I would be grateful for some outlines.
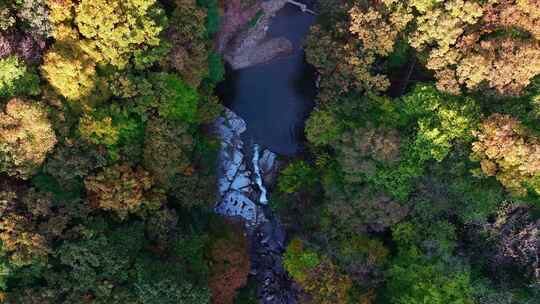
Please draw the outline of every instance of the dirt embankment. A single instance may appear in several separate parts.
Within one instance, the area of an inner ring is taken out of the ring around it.
[[[282,54],[287,53],[292,51],[292,43],[284,38],[278,38],[268,39],[267,34],[272,17],[289,1],[285,0],[267,0],[269,1],[256,0],[251,6],[244,6],[241,0],[228,0],[224,5],[224,13],[220,31],[217,36],[216,47],[233,69],[240,69],[266,62]]]

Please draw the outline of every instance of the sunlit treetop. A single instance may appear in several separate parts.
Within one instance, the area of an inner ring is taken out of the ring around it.
[[[48,153],[52,150],[56,143],[56,137],[51,124],[48,119],[45,108],[40,104],[36,102],[19,99],[12,99],[7,104],[2,112],[0,112],[0,172],[5,172],[10,175],[26,179],[36,172],[38,168],[42,165]]]
[[[165,26],[167,21],[163,11],[155,0],[82,0],[76,8],[75,22],[80,33],[84,38],[81,42],[81,46],[92,58],[101,63],[108,63],[121,69],[125,68],[132,57],[142,56],[151,49],[160,45],[160,40],[159,36]]]

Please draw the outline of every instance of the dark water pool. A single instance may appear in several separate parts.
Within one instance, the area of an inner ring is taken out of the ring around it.
[[[301,47],[304,39],[315,20],[315,16],[300,11],[298,7],[288,4],[277,15],[273,20],[269,30],[269,37],[276,37],[283,36],[293,42],[294,52],[265,64],[236,71],[228,69],[226,79],[218,89],[224,103],[247,122],[248,129],[245,134],[247,143],[253,141],[279,154],[291,155],[300,151],[303,138],[304,121],[313,107],[313,101],[316,95],[315,78],[315,69],[306,63],[304,52]]]

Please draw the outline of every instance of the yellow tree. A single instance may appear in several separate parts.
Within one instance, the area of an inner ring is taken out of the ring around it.
[[[56,143],[56,137],[51,124],[48,119],[44,106],[39,103],[27,101],[20,99],[12,99],[7,104],[3,112],[0,112],[0,172],[5,172],[11,175],[26,179],[33,175],[43,163],[48,153],[52,150]]]
[[[487,176],[495,176],[498,181],[513,194],[519,196],[523,196],[527,194],[527,187],[531,187],[535,192],[540,193],[540,141],[531,135],[518,120],[508,115],[497,114],[493,114],[482,123],[481,128],[476,134],[476,140],[473,144],[472,149],[472,159],[480,162],[482,173]]]
[[[155,0],[82,0],[77,4],[75,22],[80,33],[84,38],[81,42],[81,47],[95,60],[100,63],[110,64],[121,69],[125,68],[133,56],[141,55],[152,48],[161,45],[159,36],[166,22],[166,18],[163,11]]]

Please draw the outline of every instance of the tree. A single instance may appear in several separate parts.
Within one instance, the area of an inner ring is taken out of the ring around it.
[[[345,103],[336,109],[338,114],[344,116],[341,122],[344,126],[349,126],[350,131],[343,133],[340,140],[333,144],[337,152],[337,160],[343,172],[345,181],[349,183],[367,182],[383,190],[395,198],[405,200],[413,189],[415,180],[423,174],[430,161],[442,162],[455,147],[466,144],[473,139],[471,133],[476,127],[480,109],[472,98],[460,98],[441,93],[431,86],[417,86],[408,94],[388,105],[384,98],[364,98],[361,103],[352,108]],[[351,115],[351,112],[361,112],[357,115]],[[399,133],[397,129],[404,130]]]
[[[249,249],[246,237],[244,235],[241,226],[228,223],[224,228],[226,231],[223,236],[216,239],[210,244],[209,252],[211,264],[210,271],[209,286],[212,292],[212,304],[233,304],[237,290],[242,287],[247,283],[247,279],[250,269],[250,262]]]
[[[79,126],[79,130],[81,137],[91,143],[98,145],[113,146],[117,144],[119,140],[119,131],[117,127],[113,125],[113,121],[112,117],[108,116],[97,118],[90,114],[86,114],[80,119]]]
[[[409,208],[398,201],[381,192],[370,193],[369,188],[352,185],[351,190],[341,193],[327,193],[328,198],[327,209],[341,228],[343,230],[355,233],[370,232],[380,232],[396,224],[406,217],[409,212]],[[356,188],[360,190],[352,190]]]
[[[29,26],[31,30],[34,35],[40,35],[46,37],[50,36],[52,31],[52,26],[48,18],[48,9],[46,4],[46,0],[22,0],[19,5],[21,5],[17,8],[18,12],[18,17],[25,21]]]
[[[360,175],[367,175],[374,174],[373,172],[376,168],[377,162],[390,163],[395,162],[399,160],[400,148],[400,140],[399,133],[395,130],[387,130],[383,128],[376,128],[369,127],[365,128],[360,128],[344,134],[338,147],[338,160],[345,174],[345,180],[349,182],[355,182],[361,180]]]
[[[163,73],[155,73],[150,76],[150,82],[153,84],[154,96],[153,106],[157,108],[159,116],[171,120],[181,120],[190,123],[194,123],[198,121],[197,112],[197,106],[200,98],[196,90],[187,84],[175,74]]]
[[[310,250],[305,248],[303,242],[299,239],[293,239],[288,246],[284,256],[284,267],[292,277],[303,289],[307,293],[311,296],[314,303],[328,304],[333,303],[347,303],[349,298],[348,294],[352,286],[351,278],[341,274],[336,266],[326,257],[322,257]]]
[[[0,32],[0,59],[12,56],[17,56],[29,63],[36,63],[41,59],[42,53],[46,46],[45,40],[41,37],[32,35],[31,33],[14,30],[4,32]]]
[[[488,232],[495,241],[495,250],[491,251],[491,268],[497,271],[506,272],[508,275],[513,272],[534,282],[540,282],[540,262],[538,259],[538,252],[540,252],[540,220],[534,220],[531,214],[531,209],[515,203],[508,203],[501,207],[494,223],[487,225]]]
[[[328,103],[335,99],[340,95],[353,91],[384,91],[388,88],[390,84],[387,78],[380,74],[373,75],[372,68],[376,60],[375,54],[362,52],[358,41],[350,40],[344,46],[341,42],[345,38],[341,36],[346,30],[339,30],[322,28],[321,26],[317,25],[312,27],[306,42],[306,60],[315,67],[321,75],[320,92],[318,97],[320,101]],[[345,27],[344,23],[339,23],[339,28]]]
[[[417,132],[414,144],[416,152],[421,153],[418,158],[426,160],[434,159],[440,162],[448,155],[457,141],[466,142],[472,140],[471,134],[476,126],[477,118],[479,115],[479,109],[475,101],[471,98],[458,98],[438,92],[433,86],[417,86],[414,90],[402,98],[404,105],[405,115],[417,121]]]
[[[389,290],[390,296],[393,300],[392,303],[407,304],[436,303],[451,303],[470,304],[474,303],[471,295],[472,291],[470,284],[470,274],[463,271],[454,272],[449,273],[445,266],[439,263],[432,264],[409,261],[397,262],[390,268],[389,274],[391,277],[389,281]]]
[[[61,143],[59,143],[47,159],[43,167],[43,172],[53,177],[62,187],[62,192],[69,191],[78,191],[80,187],[84,187],[82,180],[93,171],[99,167],[103,167],[106,163],[105,155],[93,146],[89,146],[80,141],[71,140]]]
[[[499,182],[513,194],[517,196],[525,196],[528,188],[540,194],[539,164],[539,159],[540,144],[537,138],[531,135],[529,131],[516,119],[508,115],[504,115],[496,113],[484,120],[479,131],[475,132],[476,140],[473,144],[471,156],[473,160],[480,162],[481,172],[486,176],[495,176]]]
[[[40,103],[27,101],[20,99],[11,99],[5,107],[4,111],[0,113],[0,172],[5,172],[11,175],[26,179],[33,175],[43,163],[48,153],[52,150],[56,143],[56,136],[48,119],[44,108]]]
[[[145,1],[130,0],[125,1],[84,0],[77,4],[75,22],[79,31],[85,39],[81,41],[80,45],[91,58],[100,63],[110,64],[121,69],[125,69],[132,58],[141,63],[147,63],[144,57],[153,49],[160,46],[159,36],[166,23],[166,18],[163,11],[155,0]]]
[[[394,44],[400,32],[404,30],[412,16],[406,13],[406,9],[386,10],[377,10],[377,3],[367,3],[359,1],[344,1],[337,3],[322,4],[325,21],[312,27],[306,43],[306,60],[315,67],[321,75],[319,99],[323,102],[332,102],[339,96],[354,92],[384,92],[390,87],[390,80],[380,72],[385,71],[380,63],[380,59],[388,56],[394,52]]]
[[[398,254],[393,261],[388,271],[389,276],[386,296],[390,299],[391,303],[409,304],[432,303],[450,303],[473,304],[471,280],[471,274],[465,265],[451,255],[455,245],[455,228],[448,223],[442,222],[428,224],[406,222],[398,225],[393,230],[393,238],[398,244]],[[424,225],[429,225],[429,229]]]
[[[540,74],[540,35],[537,29],[540,18],[537,13],[537,1],[518,1],[506,0],[481,3],[474,1],[455,0],[430,2],[426,1],[405,1],[385,0],[385,8],[400,15],[408,21],[414,21],[416,27],[408,34],[410,45],[427,56],[426,66],[435,72],[438,89],[458,95],[464,87],[470,90],[479,90],[483,88],[490,88],[500,95],[519,95],[535,76]],[[416,16],[411,18],[411,12]]]
[[[0,97],[11,97],[23,95],[36,95],[40,94],[39,79],[35,74],[28,70],[26,65],[16,56],[11,56],[0,60]]]
[[[159,118],[149,120],[146,130],[143,157],[143,164],[148,171],[152,173],[159,185],[167,189],[173,186],[175,176],[180,174],[187,173],[191,170],[190,155],[193,148],[193,138],[189,132],[187,125],[180,123],[175,123]]]
[[[33,264],[43,264],[47,259],[52,250],[51,245],[52,241],[58,238],[66,227],[69,218],[60,210],[53,210],[52,196],[48,193],[39,192],[33,188],[27,188],[6,180],[0,182],[0,239],[2,243],[2,254],[6,256],[10,264],[16,268],[23,266],[29,266]]]
[[[133,279],[129,272],[134,270],[133,268],[146,243],[144,236],[144,226],[139,221],[112,229],[100,217],[88,220],[77,235],[76,239],[64,242],[56,248],[54,255],[58,262],[60,267],[51,269],[47,278],[48,293],[54,295],[57,303],[81,303],[90,299],[99,302],[119,304],[129,302],[133,303],[137,302],[137,296],[125,286],[133,285]]]
[[[147,172],[140,168],[134,169],[127,165],[114,165],[105,168],[96,175],[90,176],[85,179],[85,185],[89,199],[89,203],[95,208],[112,211],[121,219],[125,219],[130,214],[140,211],[143,206],[149,206],[155,208],[155,203],[159,209],[161,201],[152,201],[157,198],[152,197],[151,189],[153,184],[153,180]]]
[[[144,120],[157,114],[163,119],[181,121],[193,124],[198,123],[200,119],[198,111],[201,98],[196,90],[181,79],[177,74],[171,73],[160,72],[158,73],[150,73],[143,75],[136,75],[132,73],[114,73],[109,76],[109,88],[114,96],[132,100],[133,104],[121,108],[125,108],[125,112],[137,114]]]
[[[5,31],[12,27],[16,22],[16,19],[10,7],[3,3],[0,3],[0,29],[1,31]]]
[[[79,100],[90,95],[94,89],[97,80],[95,67],[95,63],[89,56],[84,53],[74,40],[70,39],[61,41],[57,41],[51,49],[45,54],[44,62],[41,68],[43,76],[59,94],[70,100]]]
[[[206,304],[210,303],[210,296],[207,289],[198,287],[187,281],[183,280],[176,281],[168,279],[163,279],[156,282],[147,282],[137,285],[138,297],[145,304],[174,304],[178,303],[195,304]]]
[[[306,136],[309,142],[318,145],[322,145],[331,144],[338,140],[340,133],[340,127],[337,119],[333,113],[327,110],[314,110],[310,115],[306,123],[305,130]]]
[[[391,11],[389,15],[385,16],[371,7],[366,11],[355,5],[348,12],[351,20],[349,31],[359,39],[362,43],[362,47],[366,50],[382,56],[387,56],[393,52],[395,42],[399,33],[413,17],[412,15],[407,13],[405,9],[399,10],[395,12]]]
[[[196,0],[175,0],[176,5],[170,26],[166,32],[166,36],[173,46],[167,56],[167,64],[173,68],[181,75],[183,80],[192,87],[198,87],[205,76],[209,73],[208,64],[208,59],[215,60],[215,56],[211,57],[207,44],[206,39],[205,19],[207,15],[202,8],[197,5]]]
[[[343,234],[336,240],[336,244],[332,244],[332,247],[337,249],[332,256],[336,262],[351,278],[355,283],[365,288],[367,287],[372,288],[377,287],[384,279],[383,267],[388,264],[389,254],[389,249],[379,240],[363,234]]]
[[[82,139],[96,145],[104,145],[108,150],[109,157],[113,159],[119,159],[121,154],[128,158],[135,160],[140,159],[142,152],[142,145],[144,140],[145,118],[140,115],[132,106],[132,104],[123,104],[113,103],[106,105],[95,107],[82,115],[79,121],[79,126],[78,130]]]
[[[317,180],[317,175],[315,170],[303,161],[298,161],[290,164],[281,172],[278,183],[278,187],[281,192],[288,193],[293,193],[299,191],[303,189],[310,189],[316,184]]]

